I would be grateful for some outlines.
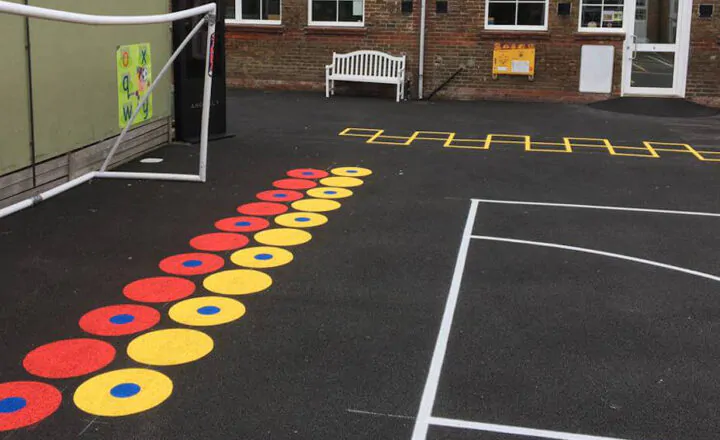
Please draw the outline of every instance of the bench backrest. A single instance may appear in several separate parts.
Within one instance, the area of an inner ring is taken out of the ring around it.
[[[333,58],[334,74],[341,75],[363,77],[374,77],[397,78],[405,74],[400,72],[405,68],[405,56],[396,57],[382,52],[369,50],[362,50],[344,54],[333,53]]]

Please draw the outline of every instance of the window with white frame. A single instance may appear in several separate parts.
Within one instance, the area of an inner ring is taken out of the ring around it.
[[[280,24],[281,20],[281,0],[225,0],[225,18],[227,22],[245,23],[254,24]]]
[[[624,0],[581,0],[579,30],[589,32],[623,32],[623,24]]]
[[[548,0],[487,0],[486,5],[486,29],[507,30],[547,30]]]
[[[323,26],[364,26],[364,0],[308,0],[309,4],[309,24]]]

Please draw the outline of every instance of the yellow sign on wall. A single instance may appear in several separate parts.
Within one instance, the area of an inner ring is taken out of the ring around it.
[[[531,79],[534,79],[535,67],[535,48],[534,44],[521,44],[495,43],[493,55],[493,68],[492,73],[494,79],[499,75],[520,75],[527,76]]]
[[[143,97],[149,89],[152,79],[150,43],[141,43],[132,45],[120,46],[116,52],[117,64],[119,127],[125,127]],[[134,122],[136,124],[149,120],[152,116],[152,95],[143,106]]]

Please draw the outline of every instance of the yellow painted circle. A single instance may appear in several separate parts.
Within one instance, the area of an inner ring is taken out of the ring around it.
[[[214,343],[211,337],[197,330],[187,329],[165,329],[146,333],[137,337],[128,344],[127,351],[129,357],[139,363],[157,366],[177,365],[191,362],[200,359],[212,351]]]
[[[341,203],[333,200],[319,199],[303,199],[292,203],[291,207],[299,211],[312,212],[325,212],[335,210],[341,208]]]
[[[203,286],[208,290],[215,293],[227,295],[243,295],[256,293],[264,290],[268,288],[272,285],[272,279],[269,275],[255,270],[241,269],[235,269],[218,272],[209,276],[204,279]]]
[[[277,247],[262,246],[258,247],[247,248],[234,252],[231,256],[231,260],[235,265],[253,268],[269,268],[281,266],[290,263],[293,259],[293,254],[289,251]]]
[[[148,410],[158,405],[164,401],[173,393],[173,383],[167,376],[159,372],[147,369],[135,368],[130,368],[107,372],[94,377],[81,384],[74,393],[73,399],[76,406],[83,411],[92,415],[114,417],[134,414]]]
[[[223,324],[237,320],[246,313],[246,309],[244,305],[238,301],[230,298],[214,296],[205,296],[181,301],[170,308],[169,313],[170,318],[178,323],[193,326],[210,326]]]
[[[318,187],[307,190],[307,194],[312,197],[324,199],[337,199],[346,198],[352,196],[353,192],[349,189],[336,187]]]
[[[321,214],[305,212],[299,213],[292,213],[280,215],[274,219],[276,223],[282,226],[307,228],[312,227],[319,226],[324,224],[328,221],[327,217]]]
[[[331,170],[331,173],[338,176],[353,177],[361,177],[371,175],[372,171],[370,169],[357,167],[341,167],[339,168],[335,168]]]
[[[332,186],[344,188],[351,187],[356,187],[362,185],[363,181],[359,179],[351,177],[326,177],[328,178],[321,179],[320,183],[326,186]]]
[[[259,232],[254,235],[254,239],[258,242],[263,244],[277,246],[291,246],[303,244],[309,242],[313,236],[308,232],[303,230],[288,228],[277,228],[275,229],[270,229]]]

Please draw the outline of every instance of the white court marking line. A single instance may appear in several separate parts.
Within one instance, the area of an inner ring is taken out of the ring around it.
[[[347,412],[365,415],[386,417],[404,419],[415,419],[415,417],[411,416],[394,414],[382,413],[352,409],[348,408]]]
[[[451,427],[500,433],[521,435],[548,439],[565,440],[624,440],[619,438],[597,436],[560,432],[530,428],[494,424],[482,423],[460,420],[435,417],[431,417],[430,421],[432,425]]]
[[[609,210],[654,213],[663,214],[686,215],[716,217],[720,217],[720,213],[699,212],[691,211],[684,211],[657,209],[635,208],[627,207],[595,205],[573,204],[534,202],[518,201],[504,200],[482,199],[471,199],[483,203],[498,204],[521,205],[559,207]]]
[[[471,204],[463,233],[450,288],[432,358],[412,436],[412,440],[425,440],[427,435],[441,372],[445,356],[454,314],[456,307],[468,251],[478,206],[478,200],[471,200]]]
[[[160,158],[148,157],[150,158],[145,158],[140,160],[141,163],[154,164],[163,162],[164,159]]]
[[[500,237],[492,236],[472,236],[473,239],[504,242],[531,245],[561,249],[587,253],[605,256],[641,263],[680,272],[720,282],[720,276],[710,274],[681,267],[646,259],[609,252],[586,248],[546,242],[523,240]]]

